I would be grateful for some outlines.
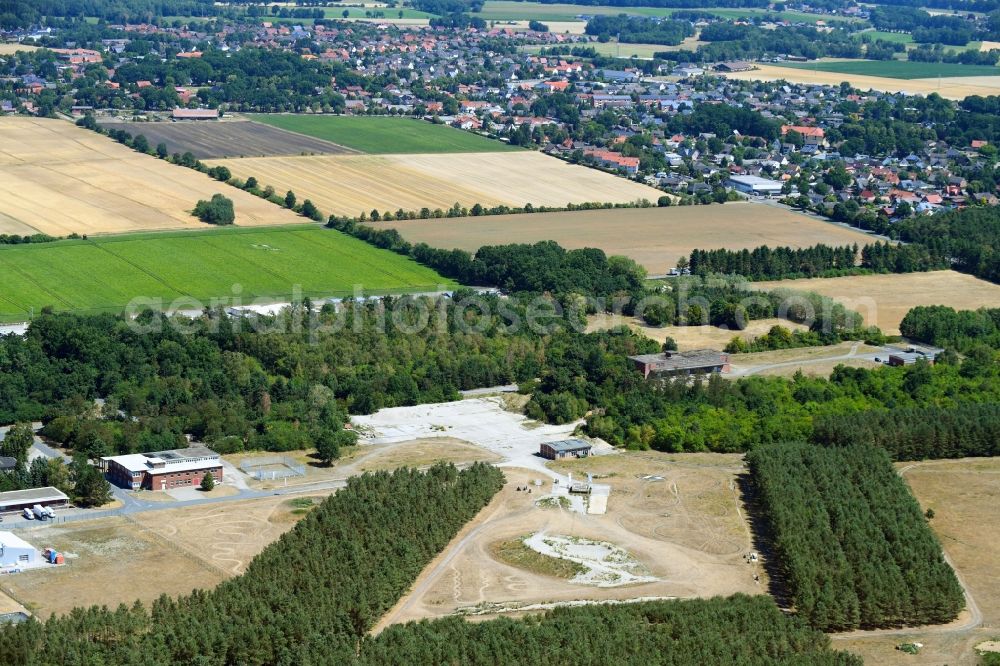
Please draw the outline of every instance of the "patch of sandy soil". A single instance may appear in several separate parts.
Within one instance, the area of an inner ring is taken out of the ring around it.
[[[553,535],[542,532],[538,532],[525,539],[523,543],[533,550],[547,557],[565,559],[580,565],[586,569],[570,579],[571,583],[601,587],[615,587],[657,581],[655,577],[648,575],[648,570],[644,565],[637,561],[625,550],[611,543],[563,535]]]
[[[617,326],[626,325],[631,329],[661,343],[669,337],[674,339],[681,351],[705,348],[723,349],[736,335],[747,341],[763,335],[777,324],[793,331],[807,330],[808,326],[776,318],[754,320],[748,323],[747,327],[741,331],[712,326],[674,326],[652,327],[636,318],[604,313],[588,316],[586,332],[609,329]]]

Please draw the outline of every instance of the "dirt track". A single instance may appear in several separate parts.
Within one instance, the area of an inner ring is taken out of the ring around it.
[[[695,597],[738,592],[763,593],[767,582],[754,583],[754,571],[741,556],[750,549],[750,537],[733,480],[741,468],[740,456],[665,455],[648,453],[611,455],[554,465],[560,473],[573,472],[576,479],[591,471],[613,488],[606,515],[585,515],[562,509],[537,507],[534,502],[546,492],[547,482],[541,488],[530,484],[539,474],[521,469],[505,468],[508,482],[503,491],[452,542],[421,575],[411,590],[379,623],[376,632],[390,624],[422,618],[473,612],[482,617],[494,614],[501,608],[515,610],[526,604],[649,597]],[[595,587],[528,571],[495,560],[492,545],[539,531],[608,542],[623,547],[659,580],[622,587]],[[532,487],[532,494],[516,491],[518,485]],[[661,477],[644,480],[647,475]]]

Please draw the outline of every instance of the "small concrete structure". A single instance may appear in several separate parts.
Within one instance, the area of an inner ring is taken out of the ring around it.
[[[590,444],[578,439],[569,439],[558,441],[540,443],[539,452],[541,456],[551,460],[555,460],[567,458],[583,458],[589,456],[592,448]]]
[[[672,351],[656,354],[647,354],[628,357],[635,365],[638,370],[647,378],[653,375],[664,376],[721,373],[729,371],[729,354],[707,349],[681,352]]]
[[[911,365],[922,359],[930,364],[934,364],[938,356],[945,351],[940,348],[921,345],[911,345],[904,351],[895,352],[889,355],[888,360],[888,364],[892,366],[900,366]]]

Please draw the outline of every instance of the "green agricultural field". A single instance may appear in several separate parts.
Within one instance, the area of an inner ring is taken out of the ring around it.
[[[195,307],[190,298],[207,305],[214,298],[234,298],[234,284],[244,305],[256,298],[286,300],[297,294],[314,298],[353,295],[356,284],[366,293],[401,293],[432,290],[455,284],[431,270],[391,252],[380,250],[339,232],[315,227],[251,229],[241,228],[149,234],[133,234],[39,244],[0,247],[0,273],[3,287],[0,291],[0,321],[22,321],[29,312],[49,305],[61,311],[120,311],[135,298],[158,299],[165,308],[179,298],[186,298],[183,309]]]
[[[440,153],[494,152],[518,149],[504,143],[444,125],[436,125],[420,120],[401,118],[354,116],[318,116],[283,114],[262,114],[253,116],[254,120],[286,130],[300,133],[322,139],[369,154]]]
[[[617,15],[623,13],[638,16],[671,16],[674,12],[683,10],[654,7],[630,7],[581,5],[565,3],[546,4],[535,2],[521,2],[510,0],[488,0],[477,15],[485,20],[525,20],[574,21],[580,15]],[[709,12],[723,18],[749,17],[756,14],[769,13],[785,20],[811,22],[818,20],[833,21],[842,21],[853,20],[846,17],[820,15],[789,11],[779,12],[767,12],[761,9],[747,9],[713,8],[696,8],[694,11]]]
[[[798,69],[839,73],[849,75],[864,75],[907,80],[941,77],[945,78],[981,76],[1000,76],[1000,68],[991,66],[967,65],[943,63],[929,63],[893,60],[889,61],[849,60],[841,61],[799,63],[775,63],[775,66]]]
[[[868,31],[860,32],[854,34],[854,38],[860,40],[873,41],[882,41],[892,43],[896,43],[908,45],[913,43],[912,34],[906,33],[872,30]]]
[[[426,19],[433,18],[438,15],[422,11],[406,8],[405,9],[384,7],[380,8],[348,7],[341,8],[337,7],[328,7],[323,10],[327,18],[342,18],[344,10],[349,12],[348,18],[371,18],[372,13],[381,11],[386,19],[402,18],[407,19]]]

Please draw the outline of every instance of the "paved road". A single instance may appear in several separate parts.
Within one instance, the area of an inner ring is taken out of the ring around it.
[[[26,520],[18,515],[8,515],[3,517],[2,527],[7,530],[35,527],[52,524],[57,525],[67,523],[107,517],[132,515],[140,513],[255,499],[273,496],[291,495],[340,489],[346,485],[347,478],[339,478],[269,490],[242,489],[237,494],[221,497],[209,497],[192,500],[167,502],[147,501],[123,489],[112,486],[113,497],[122,502],[122,506],[112,509],[65,509],[56,511],[56,518],[48,521]]]
[[[730,377],[738,377],[749,376],[773,369],[806,366],[813,364],[828,363],[832,361],[865,360],[874,362],[879,359],[885,360],[890,353],[894,353],[899,350],[882,347],[879,352],[857,354],[857,350],[860,345],[854,344],[849,353],[833,356],[825,356],[756,366],[732,370],[729,374]]]

